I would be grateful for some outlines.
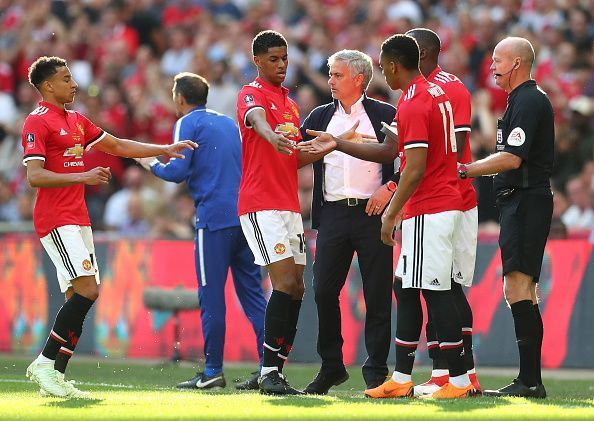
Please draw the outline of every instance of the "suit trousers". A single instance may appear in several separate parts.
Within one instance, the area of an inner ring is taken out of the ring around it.
[[[365,344],[368,355],[362,368],[363,376],[368,386],[383,382],[388,374],[387,362],[391,341],[391,303],[393,276],[393,249],[381,242],[381,216],[368,216],[365,212],[365,205],[351,206],[326,201],[321,210],[313,269],[314,275],[313,286],[318,314],[318,352],[322,360],[322,371],[342,370],[344,366],[342,349],[341,318],[339,296],[346,280],[354,253],[357,253],[362,280],[362,286],[366,310],[365,321]]]

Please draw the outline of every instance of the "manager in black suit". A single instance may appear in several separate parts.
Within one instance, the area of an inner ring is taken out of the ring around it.
[[[394,180],[394,153],[389,163],[383,165],[358,159],[340,152],[339,148],[314,163],[314,183],[312,213],[312,227],[318,230],[315,256],[313,286],[318,314],[318,352],[322,360],[321,370],[304,391],[311,394],[326,394],[331,387],[342,383],[349,378],[343,360],[339,295],[345,283],[353,256],[356,251],[361,272],[366,309],[365,330],[365,343],[368,356],[361,370],[368,389],[383,384],[388,372],[387,361],[391,340],[391,297],[393,274],[392,248],[383,244],[380,237],[382,213],[396,187]],[[358,122],[357,133],[373,137],[372,142],[383,142],[382,122],[391,123],[395,115],[395,108],[389,104],[369,98],[364,94],[372,77],[373,67],[371,58],[360,51],[342,50],[329,57],[329,84],[334,102],[315,108],[304,121],[301,130],[305,141],[313,137],[306,134],[306,129],[325,131],[338,135],[349,130]]]

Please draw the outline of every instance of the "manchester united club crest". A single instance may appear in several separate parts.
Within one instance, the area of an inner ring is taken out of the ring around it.
[[[277,243],[274,248],[274,252],[275,250],[276,254],[281,255],[285,253],[286,249],[285,245],[281,243]]]
[[[82,263],[83,269],[86,271],[90,271],[92,267],[91,262],[87,259],[85,259]]]

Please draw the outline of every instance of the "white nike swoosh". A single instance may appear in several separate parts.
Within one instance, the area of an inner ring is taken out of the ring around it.
[[[200,378],[196,383],[196,387],[198,388],[202,388],[205,387],[218,380],[222,378],[220,376],[209,380],[205,382],[202,382]]]

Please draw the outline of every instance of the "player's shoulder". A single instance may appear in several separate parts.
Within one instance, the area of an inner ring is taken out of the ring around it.
[[[258,93],[263,91],[263,85],[261,84],[256,80],[253,81],[247,84],[243,85],[239,92],[241,93],[254,92],[258,92]]]
[[[461,96],[464,95],[470,96],[470,93],[462,81],[456,75],[443,71],[439,71],[441,72],[436,73],[432,80],[432,82],[442,87],[443,90],[449,95],[453,94]]]
[[[421,80],[412,84],[402,94],[402,98],[398,108],[400,112],[403,109],[409,110],[410,109],[415,109],[430,108],[432,103],[432,98],[435,97],[437,90],[443,91],[438,85],[431,83],[425,80]]]
[[[31,111],[27,117],[27,119],[34,120],[47,118],[50,114],[49,113],[50,109],[46,106],[42,105],[40,105]]]
[[[24,126],[47,126],[49,121],[48,114],[49,109],[43,106],[39,106],[27,115],[24,121]]]

